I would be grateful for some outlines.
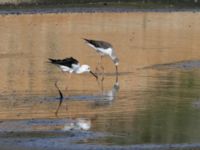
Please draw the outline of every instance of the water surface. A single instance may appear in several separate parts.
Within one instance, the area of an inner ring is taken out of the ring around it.
[[[52,142],[47,140],[54,135],[56,139],[63,137],[63,133],[74,125],[78,133],[82,132],[77,125],[76,118],[84,118],[90,122],[92,126],[83,133],[89,135],[87,140],[80,138],[76,143],[87,145],[94,144],[105,146],[125,146],[147,144],[152,150],[161,145],[162,149],[168,148],[166,144],[172,144],[176,148],[194,148],[199,147],[200,131],[200,97],[199,93],[200,87],[199,54],[200,17],[199,13],[185,12],[156,12],[136,12],[134,13],[79,13],[19,15],[0,15],[0,24],[0,63],[1,76],[0,99],[1,139],[11,141],[19,135],[19,138],[26,137],[28,132],[54,132],[45,134],[47,145]],[[115,68],[109,58],[103,59],[106,74],[103,83],[103,93],[93,77],[89,74],[75,75],[68,81],[68,75],[63,74],[57,67],[47,63],[48,58],[63,58],[72,56],[78,59],[81,64],[89,64],[93,70],[100,58],[92,49],[85,44],[82,38],[88,38],[104,40],[112,43],[120,59],[119,72],[119,78],[117,82],[114,74]],[[56,117],[55,112],[59,103],[59,94],[54,85],[56,81],[64,96],[63,102]],[[37,138],[33,142],[42,144],[40,135],[28,134],[28,138]],[[20,134],[2,134],[6,132],[16,132],[20,130]],[[76,123],[64,125],[68,119]],[[99,138],[95,133],[104,133]],[[36,126],[31,120],[38,122]],[[71,137],[67,136],[63,139]]]

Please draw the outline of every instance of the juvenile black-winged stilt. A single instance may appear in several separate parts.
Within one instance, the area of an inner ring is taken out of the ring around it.
[[[102,60],[103,56],[107,56],[106,55],[110,57],[115,65],[116,69],[116,75],[118,75],[118,70],[119,60],[113,47],[111,44],[105,41],[101,41],[88,39],[84,38],[84,39],[89,46],[93,48],[98,52],[96,53],[99,53],[101,57],[100,63],[103,70],[104,72],[104,69],[101,63],[102,63]]]
[[[68,57],[70,58],[60,59],[55,59],[49,58],[50,62],[51,63],[57,66],[64,72],[69,72],[70,74],[74,73],[76,74],[87,73],[91,73],[97,80],[98,78],[99,77],[90,70],[90,66],[86,65],[80,65],[78,61],[72,57]]]

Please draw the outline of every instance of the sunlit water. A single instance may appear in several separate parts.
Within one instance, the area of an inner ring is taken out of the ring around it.
[[[6,131],[21,132],[20,137],[27,136],[26,132],[37,131],[37,132],[54,131],[82,130],[91,131],[95,133],[102,133],[106,135],[100,138],[93,138],[89,136],[87,140],[80,140],[78,143],[113,145],[156,144],[199,144],[200,134],[200,72],[198,66],[199,61],[189,62],[185,60],[198,60],[199,56],[200,22],[199,13],[182,12],[174,13],[149,13],[87,13],[28,15],[12,15],[0,16],[0,37],[1,41],[0,48],[0,71],[1,69],[0,78],[1,89],[0,98],[0,132]],[[119,72],[119,79],[116,83],[116,78],[114,73],[115,69],[111,61],[107,57],[103,61],[106,73],[104,81],[99,85],[90,74],[78,75],[73,75],[69,81],[67,75],[63,74],[58,68],[52,65],[47,62],[48,58],[63,58],[72,56],[78,59],[81,64],[89,64],[94,71],[97,63],[100,58],[93,50],[86,45],[82,39],[83,37],[95,39],[102,39],[112,43],[120,59]],[[64,96],[63,102],[58,111],[57,116],[55,114],[59,104],[59,94],[55,86],[56,81]],[[63,134],[56,134],[56,137],[63,136]],[[51,133],[45,135],[51,137]],[[158,68],[156,64],[161,64]],[[6,137],[3,133],[2,137]],[[190,63],[189,67],[186,65]]]

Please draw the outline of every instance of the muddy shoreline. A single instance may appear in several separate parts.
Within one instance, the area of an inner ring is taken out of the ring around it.
[[[123,7],[72,7],[58,8],[50,8],[46,7],[48,8],[18,8],[0,9],[0,14],[3,15],[7,15],[12,14],[16,15],[25,14],[38,14],[57,13],[97,13],[112,12],[121,13],[126,12],[124,13],[135,12],[167,12],[165,13],[172,12],[199,12],[200,10],[200,8],[141,8]]]

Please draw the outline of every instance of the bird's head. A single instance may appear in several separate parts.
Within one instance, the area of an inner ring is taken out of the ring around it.
[[[92,74],[97,80],[98,78],[98,76],[94,73],[91,71],[90,66],[86,65],[82,65],[81,68],[83,72],[88,72]]]
[[[90,72],[90,66],[86,65],[82,65],[81,68],[83,71],[84,72]]]

